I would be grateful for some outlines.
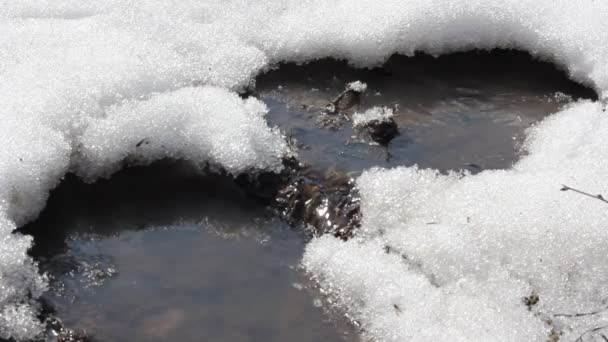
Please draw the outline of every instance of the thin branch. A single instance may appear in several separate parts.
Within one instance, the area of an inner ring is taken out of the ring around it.
[[[566,185],[562,185],[561,191],[572,191],[580,194],[586,196],[599,200],[607,204],[608,204],[608,200],[607,200],[600,194],[594,195],[577,189],[570,187]]]
[[[602,326],[595,328],[591,329],[587,331],[586,331],[578,337],[575,341],[576,342],[583,342],[583,337],[588,334],[596,332],[606,328],[608,328],[608,325],[604,325],[606,326]],[[602,335],[603,337],[603,334]]]
[[[604,312],[608,310],[608,306],[604,306],[596,310],[582,313],[568,314],[555,314],[552,316],[557,317],[580,317],[593,315],[598,314]],[[602,299],[602,303],[605,305],[608,299],[608,298]]]
[[[402,311],[400,307],[396,304],[393,304],[393,306],[395,310],[398,315],[402,313]]]
[[[557,317],[580,317],[593,315],[601,313],[607,310],[608,310],[608,307],[607,307],[602,308],[595,311],[583,313],[567,314],[555,314],[552,316]]]

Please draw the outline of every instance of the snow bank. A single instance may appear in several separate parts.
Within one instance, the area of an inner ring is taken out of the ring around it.
[[[3,138],[3,147],[0,151],[0,338],[29,339],[39,334],[42,328],[36,319],[38,307],[36,300],[46,288],[45,277],[38,275],[36,266],[26,254],[32,242],[30,237],[11,233],[17,226],[33,219],[44,206],[49,190],[56,186],[65,173],[72,170],[88,181],[109,176],[125,164],[145,164],[164,158],[183,159],[220,166],[232,174],[260,170],[278,171],[282,168],[281,158],[291,153],[279,130],[269,128],[263,118],[268,108],[256,99],[243,100],[236,94],[220,88],[206,86],[183,88],[158,94],[151,94],[148,98],[140,100],[130,99],[104,108],[101,116],[87,116],[87,111],[64,119],[79,122],[78,126],[56,120],[53,125],[43,123],[44,119],[29,116],[17,117],[20,113],[6,113],[0,126],[0,134]],[[63,130],[49,126],[63,127]]]
[[[46,288],[45,276],[38,275],[36,266],[26,253],[32,242],[30,237],[11,233],[15,228],[35,218],[45,204],[49,190],[56,186],[66,172],[73,171],[88,180],[111,175],[126,163],[146,163],[166,157],[188,159],[198,163],[210,162],[236,174],[251,170],[279,170],[282,156],[291,153],[279,131],[268,127],[264,119],[266,105],[255,99],[243,100],[232,91],[248,84],[257,70],[266,64],[266,58],[256,47],[238,41],[233,35],[214,33],[215,29],[193,20],[180,20],[188,8],[178,8],[168,3],[126,5],[122,2],[42,1],[9,1],[0,3],[0,132],[2,144],[0,151],[0,338],[30,339],[39,334],[43,328],[36,318],[39,309],[36,300]]]
[[[99,116],[84,111],[62,119],[58,114],[56,121],[45,123],[45,119],[22,113],[5,113],[0,133],[4,138],[4,149],[0,150],[0,251],[0,318],[0,337],[22,340],[36,336],[42,329],[36,321],[37,306],[35,301],[45,289],[45,278],[38,275],[36,266],[25,252],[31,245],[31,238],[11,233],[17,226],[34,218],[43,207],[49,192],[70,169],[88,181],[109,176],[126,164],[146,164],[165,158],[182,159],[219,166],[233,174],[258,170],[279,171],[282,167],[281,158],[291,153],[283,136],[278,130],[269,128],[263,118],[268,108],[256,98],[242,100],[237,94],[218,87],[203,86],[183,88],[150,95],[143,99],[128,99],[102,108]]]
[[[81,145],[79,149],[82,157],[77,160],[77,173],[86,179],[93,179],[101,175],[108,176],[121,167],[123,160],[146,164],[165,157],[197,161],[208,161],[221,166],[229,172],[237,174],[250,170],[271,170],[278,171],[281,167],[281,157],[287,154],[288,150],[284,139],[278,129],[267,129],[264,116],[268,110],[265,104],[254,98],[243,100],[237,95],[219,88],[209,87],[188,87],[154,96],[149,99],[141,101],[133,100],[109,107],[104,118],[91,120],[87,129],[79,140]]]
[[[34,316],[38,308],[27,298],[36,298],[44,288],[44,279],[34,275],[36,267],[25,253],[31,241],[10,231],[36,216],[43,206],[48,192],[69,169],[88,179],[112,174],[124,161],[142,163],[167,156],[215,162],[236,173],[252,168],[278,169],[280,156],[289,153],[282,137],[263,123],[264,106],[256,100],[241,100],[232,92],[252,84],[253,76],[280,61],[303,61],[330,56],[347,59],[358,66],[378,65],[394,52],[411,54],[418,50],[439,54],[476,48],[519,48],[560,65],[574,79],[595,88],[602,99],[608,99],[608,3],[604,1],[503,0],[335,1],[315,0],[227,1],[9,0],[0,3],[0,137],[0,289],[0,337],[30,338],[39,332]],[[370,336],[382,340],[407,338],[431,341],[448,332],[459,339],[542,340],[548,329],[542,318],[560,310],[583,310],[601,298],[605,260],[601,227],[607,221],[601,202],[554,190],[562,183],[599,193],[607,188],[601,176],[605,119],[598,104],[584,102],[552,117],[530,132],[529,155],[510,171],[485,172],[475,176],[441,176],[424,169],[372,170],[359,180],[363,196],[365,234],[346,244],[327,237],[312,242],[303,261],[352,317],[361,322]],[[527,314],[519,298],[532,290],[539,293],[538,315]],[[406,266],[398,263],[397,253],[407,255]],[[378,253],[389,242],[394,253]],[[381,206],[387,215],[377,215]]]
[[[508,171],[486,171],[474,176],[457,173],[442,175],[435,171],[415,168],[377,169],[368,171],[358,179],[362,200],[363,228],[353,240],[345,243],[327,236],[308,245],[304,265],[324,284],[331,284],[328,290],[340,304],[360,322],[367,333],[380,340],[403,341],[546,341],[551,328],[563,330],[562,340],[571,341],[605,321],[606,316],[598,315],[582,321],[561,315],[596,311],[604,307],[608,292],[608,204],[574,193],[560,191],[562,183],[596,193],[608,190],[608,179],[600,175],[608,166],[608,144],[608,120],[599,103],[580,102],[546,120],[530,131],[526,147],[530,154]],[[523,299],[534,294],[541,299],[530,312]]]

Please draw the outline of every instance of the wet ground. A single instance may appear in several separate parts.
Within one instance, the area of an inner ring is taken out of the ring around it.
[[[196,174],[190,166],[182,163],[163,162],[144,168],[133,168],[120,172],[110,180],[86,186],[70,175],[53,193],[39,220],[21,229],[34,235],[36,244],[31,252],[51,278],[51,290],[43,297],[67,327],[83,329],[100,341],[356,341],[356,330],[337,315],[321,308],[322,298],[298,268],[307,236],[277,219],[262,203],[249,197],[228,177]],[[331,168],[355,175],[372,166],[418,165],[442,170],[465,169],[475,172],[490,168],[508,168],[521,154],[520,146],[526,128],[575,99],[595,96],[592,92],[573,83],[549,64],[532,61],[526,54],[503,51],[495,54],[479,53],[458,54],[436,59],[426,56],[412,58],[394,57],[381,69],[352,69],[345,63],[326,60],[302,66],[287,64],[260,76],[253,94],[267,103],[270,109],[269,122],[280,127],[295,141],[301,160],[320,172]],[[348,120],[338,129],[320,128],[316,120],[327,103],[345,88],[346,83],[356,80],[368,83],[368,90],[358,111],[380,105],[393,108],[400,133],[388,146],[373,145],[357,136]]]

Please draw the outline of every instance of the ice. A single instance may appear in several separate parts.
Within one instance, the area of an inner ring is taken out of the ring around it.
[[[256,99],[241,100],[234,92],[254,85],[253,77],[283,61],[304,62],[323,57],[343,58],[360,67],[379,65],[395,52],[411,55],[420,50],[435,55],[473,49],[518,48],[560,66],[575,80],[596,89],[601,101],[608,101],[608,1],[501,0],[386,0],[314,0],[226,1],[164,0],[148,1],[8,0],[0,3],[0,205],[0,338],[28,339],[40,333],[35,300],[46,287],[26,252],[32,240],[11,231],[38,215],[50,191],[69,170],[89,180],[110,175],[125,163],[147,163],[165,157],[189,159],[196,163],[212,162],[235,174],[257,169],[278,170],[280,158],[289,152],[280,133],[266,126],[264,105]],[[366,335],[377,340],[461,340],[546,341],[552,325],[566,333],[559,340],[574,340],[584,329],[602,323],[597,315],[578,320],[555,313],[589,311],[602,306],[606,269],[606,208],[602,202],[571,192],[560,192],[561,183],[594,193],[606,192],[606,118],[599,103],[580,102],[551,117],[529,131],[528,155],[510,170],[484,172],[477,175],[440,175],[429,169],[370,170],[358,180],[363,198],[364,227],[357,238],[345,243],[326,236],[311,243],[303,262],[347,314],[366,328]],[[530,314],[520,299],[535,291],[541,299]]]

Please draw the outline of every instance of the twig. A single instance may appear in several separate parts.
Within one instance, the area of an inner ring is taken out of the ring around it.
[[[141,144],[146,144],[146,146],[149,142],[149,139],[147,138],[145,138],[141,140],[136,144],[136,147],[139,147],[143,145]]]
[[[599,309],[596,311],[588,312],[584,313],[566,314],[556,314],[552,316],[556,317],[580,317],[593,315],[601,313],[607,310],[608,310],[608,307],[603,307],[605,308]]]
[[[398,315],[401,313],[402,313],[402,311],[400,307],[396,304],[393,304],[393,306],[395,310]]]
[[[560,191],[573,191],[580,194],[596,199],[597,199],[607,204],[608,204],[608,200],[605,199],[601,194],[593,195],[589,193],[573,188],[570,187],[566,185],[562,185],[562,189],[561,187]]]
[[[586,331],[578,337],[575,341],[576,342],[583,342],[583,337],[588,334],[596,332],[606,328],[608,328],[608,325],[604,325],[606,326],[602,326],[591,329],[587,331]],[[602,337],[604,337],[602,333]]]
[[[585,313],[565,314],[555,314],[552,316],[557,317],[580,317],[598,314],[608,310],[608,306],[604,306],[604,307],[598,309],[594,311],[585,312]],[[602,299],[602,303],[605,305],[608,299],[608,298]]]

